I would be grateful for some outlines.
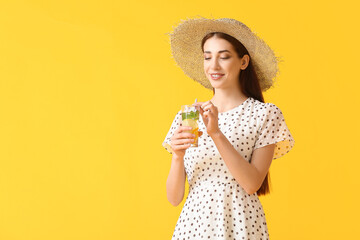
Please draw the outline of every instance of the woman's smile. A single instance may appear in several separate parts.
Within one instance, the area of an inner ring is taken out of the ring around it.
[[[210,75],[213,80],[217,80],[221,79],[224,75],[225,74],[210,74]]]

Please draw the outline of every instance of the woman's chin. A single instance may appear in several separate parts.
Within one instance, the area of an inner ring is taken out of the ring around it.
[[[223,85],[222,82],[218,81],[215,81],[211,80],[210,82],[213,88],[218,88],[222,86]]]
[[[223,83],[225,79],[224,77],[221,78],[217,80],[213,80],[212,78],[209,79],[208,77],[209,82],[210,80],[211,85],[219,85]]]

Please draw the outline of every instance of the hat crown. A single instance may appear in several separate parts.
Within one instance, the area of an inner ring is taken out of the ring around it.
[[[216,19],[214,20],[228,23],[240,25],[242,27],[244,27],[248,29],[249,30],[251,29],[243,23],[235,19],[229,18],[218,18],[220,19]]]

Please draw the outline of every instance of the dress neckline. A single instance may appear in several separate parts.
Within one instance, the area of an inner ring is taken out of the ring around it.
[[[220,112],[218,113],[220,117],[221,116],[225,114],[228,114],[239,108],[243,105],[249,100],[250,100],[251,97],[249,97],[239,105],[229,110],[224,112]]]

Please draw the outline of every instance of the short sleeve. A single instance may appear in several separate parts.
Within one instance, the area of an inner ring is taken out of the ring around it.
[[[171,154],[172,154],[172,149],[170,145],[171,141],[170,139],[173,135],[176,129],[180,126],[181,122],[181,110],[179,110],[175,116],[175,117],[162,144],[163,147]]]
[[[271,144],[276,144],[273,159],[276,159],[281,157],[290,151],[294,147],[295,142],[288,128],[283,115],[282,111],[275,105],[271,103],[265,103],[264,112],[260,116],[261,127],[259,129],[258,136],[256,140],[254,150],[265,146]]]

